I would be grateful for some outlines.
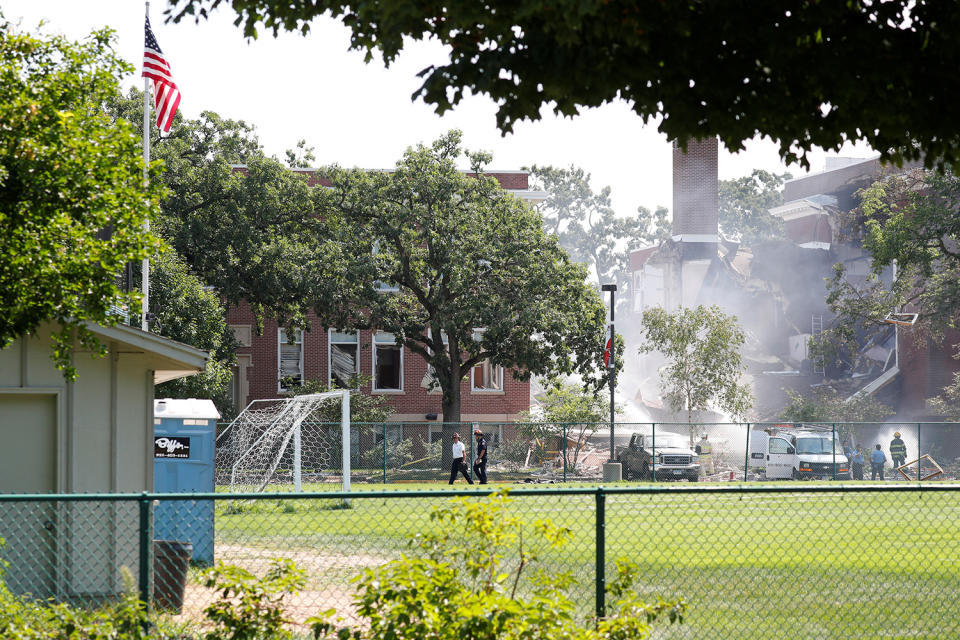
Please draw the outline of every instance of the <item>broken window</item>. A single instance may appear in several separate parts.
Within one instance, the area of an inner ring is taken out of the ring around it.
[[[278,331],[278,392],[287,391],[294,386],[303,384],[303,330],[296,330],[293,335],[293,341],[290,340],[285,329],[281,328]]]
[[[332,330],[328,332],[329,338],[329,385],[333,387],[348,388],[350,384],[351,379],[359,373],[359,341],[357,332],[341,332]]]
[[[492,364],[488,358],[473,367],[471,374],[472,382],[472,390],[481,392],[488,391],[498,392],[503,391],[503,367]],[[480,329],[475,329],[473,335],[473,341],[481,342],[484,330]]]
[[[403,358],[402,347],[396,345],[394,334],[383,332],[375,332],[373,339],[374,346],[373,353],[373,368],[374,376],[373,391],[403,391]]]

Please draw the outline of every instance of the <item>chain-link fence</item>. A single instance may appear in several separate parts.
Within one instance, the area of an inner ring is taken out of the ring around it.
[[[634,562],[638,589],[646,600],[684,598],[689,608],[684,625],[660,627],[656,638],[748,637],[755,638],[809,637],[960,637],[960,612],[955,601],[960,585],[960,484],[907,482],[862,484],[789,483],[720,485],[663,483],[644,486],[515,488],[508,509],[524,529],[525,550],[536,550],[538,566],[554,576],[565,572],[576,578],[569,591],[585,620],[604,607],[604,589],[620,561]],[[346,620],[355,620],[353,577],[418,550],[411,541],[442,526],[429,515],[461,496],[475,502],[488,499],[479,490],[389,491],[360,487],[352,493],[197,494],[186,500],[182,494],[28,496],[0,495],[0,534],[3,538],[4,581],[14,593],[90,606],[110,600],[131,586],[178,621],[199,621],[203,609],[219,597],[204,582],[204,566],[191,551],[210,545],[214,561],[236,565],[262,577],[275,558],[291,559],[308,574],[305,588],[287,602],[287,614],[296,622],[334,606]],[[570,530],[570,542],[561,548],[536,543],[535,524],[543,519]],[[163,508],[177,512],[178,527],[156,540],[153,524]],[[498,549],[509,563],[516,561],[517,548]]]
[[[446,482],[450,474],[451,435],[458,432],[466,448],[467,472],[474,481],[478,441],[473,432],[480,429],[487,447],[485,470],[491,482],[547,483],[600,480],[604,463],[613,459],[621,463],[623,479],[638,481],[684,481],[715,482],[808,479],[916,481],[918,472],[923,480],[952,480],[960,477],[960,423],[615,423],[612,439],[609,423],[421,423],[354,423],[350,428],[350,482],[380,484]],[[335,490],[342,486],[342,432],[340,423],[304,423],[302,442],[321,443],[302,447],[303,484],[306,491]],[[291,437],[269,484],[276,491],[293,487],[294,448]],[[218,469],[217,478],[230,478],[229,470]]]

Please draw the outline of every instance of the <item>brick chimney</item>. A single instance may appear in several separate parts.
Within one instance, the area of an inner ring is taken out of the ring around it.
[[[673,240],[680,242],[681,254],[684,260],[716,257],[718,236],[718,140],[714,137],[699,141],[690,140],[685,154],[675,142],[673,148]]]

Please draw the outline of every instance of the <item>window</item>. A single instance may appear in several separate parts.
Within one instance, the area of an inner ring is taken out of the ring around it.
[[[397,392],[403,390],[403,348],[397,345],[393,334],[384,332],[376,332],[373,337],[373,391],[392,391]]]
[[[785,440],[781,438],[770,438],[769,443],[769,453],[774,454],[794,454],[794,448]]]
[[[442,393],[436,373],[435,369],[432,364],[428,364],[427,369],[421,383],[421,387],[427,389],[427,394],[440,394]],[[448,350],[449,344],[447,335],[441,331],[441,338],[444,350]],[[432,336],[432,329],[428,328],[428,336]],[[428,347],[428,352],[431,350]]]
[[[278,392],[288,391],[293,386],[303,384],[303,330],[296,330],[293,342],[289,341],[286,330],[281,327],[278,331]]]
[[[493,365],[488,359],[474,366],[471,372],[472,383],[471,386],[473,392],[503,392],[503,368],[497,365]],[[473,334],[473,340],[479,343],[482,339],[483,329],[476,329]]]
[[[487,392],[489,391],[498,392],[503,392],[503,367],[491,364],[489,360],[485,360],[472,368],[472,391]]]
[[[328,354],[328,384],[333,387],[348,388],[351,378],[359,373],[359,338],[357,332],[342,332],[331,330],[327,332],[329,347]]]

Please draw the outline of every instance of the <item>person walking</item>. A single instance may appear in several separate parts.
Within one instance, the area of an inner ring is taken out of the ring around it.
[[[464,444],[460,441],[460,437],[458,433],[453,433],[452,457],[452,461],[450,477],[448,484],[452,485],[456,478],[458,472],[462,474],[469,484],[474,484],[467,471],[466,458],[466,452]]]
[[[904,465],[906,456],[906,447],[904,442],[901,438],[901,432],[895,432],[889,448],[894,469]]]
[[[881,449],[881,444],[876,444],[875,449],[871,454],[872,472],[871,480],[876,480],[878,475],[880,480],[884,481],[884,464],[887,458]]]
[[[482,432],[477,426],[474,430],[477,445],[476,450],[476,460],[474,461],[473,468],[474,475],[478,478],[479,484],[487,484],[486,468],[487,460],[487,444]]]
[[[863,474],[864,458],[862,450],[858,448],[854,452],[851,460],[853,477],[854,480],[863,480],[864,478]]]

